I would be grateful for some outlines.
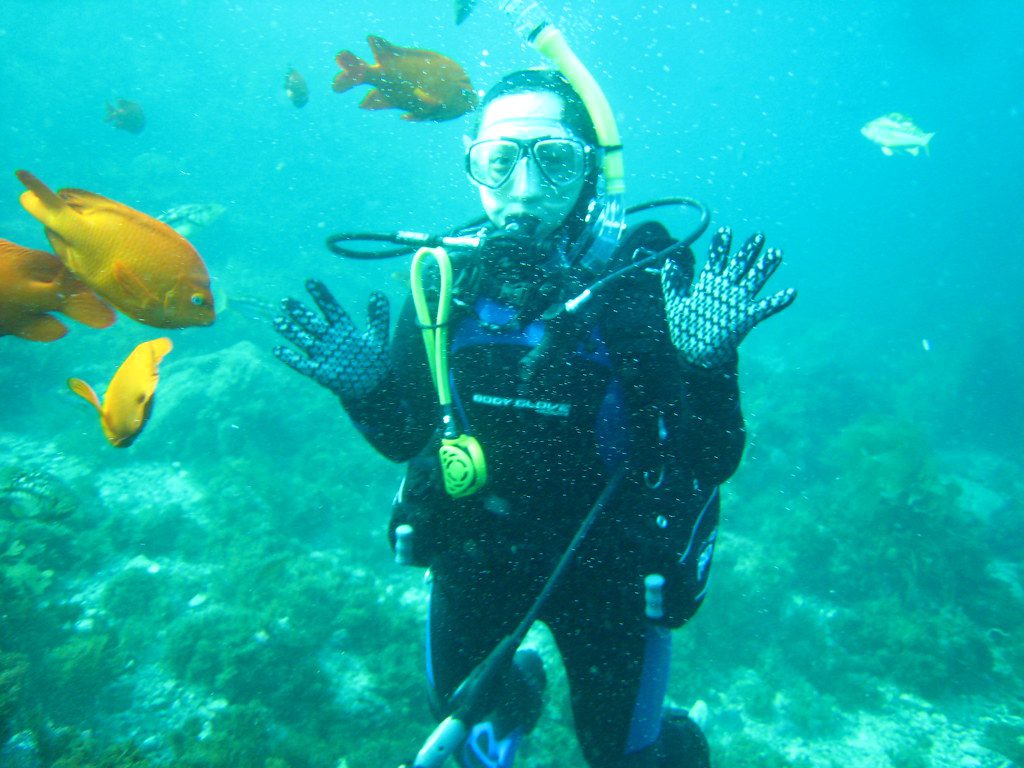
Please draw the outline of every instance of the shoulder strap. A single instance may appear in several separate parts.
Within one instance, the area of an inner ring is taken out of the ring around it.
[[[609,286],[601,305],[601,322],[614,366],[624,388],[624,395],[638,442],[637,466],[654,466],[662,461],[658,441],[658,420],[678,391],[679,382],[674,374],[677,363],[668,335],[657,266],[636,270]],[[671,248],[677,242],[659,221],[647,221],[628,228],[614,257],[613,268],[621,268],[645,256]],[[693,258],[688,248],[674,255],[685,269],[692,270]]]

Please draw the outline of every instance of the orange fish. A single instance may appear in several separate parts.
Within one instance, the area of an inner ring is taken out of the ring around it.
[[[119,98],[115,104],[107,103],[104,122],[110,123],[116,128],[135,134],[141,133],[145,125],[145,115],[140,105],[135,102]]]
[[[72,275],[56,256],[44,251],[26,248],[0,238],[0,336],[11,335],[34,341],[49,342],[62,338],[69,330],[63,323],[49,312],[62,312],[77,321],[94,328],[106,328],[116,320],[116,314],[83,283]]]
[[[411,121],[443,121],[456,118],[475,108],[478,98],[466,73],[458,63],[434,51],[397,47],[379,37],[369,36],[368,41],[377,64],[371,65],[347,50],[338,54],[336,60],[343,71],[336,76],[333,82],[333,90],[342,93],[356,85],[367,84],[375,86],[366,96],[359,107],[372,110],[394,108],[408,110],[401,118]]]
[[[211,325],[214,321],[215,313],[208,272],[200,256],[191,244],[167,224],[113,200],[81,189],[62,189],[56,194],[29,172],[20,170],[15,173],[28,189],[20,195],[21,206],[43,224],[50,243],[68,268],[99,295],[128,316],[144,324],[164,328]]]
[[[71,377],[67,383],[72,392],[86,400],[98,411],[102,428],[107,440],[115,447],[128,447],[135,441],[149,418],[159,377],[158,368],[161,361],[172,349],[172,342],[167,338],[158,338],[138,345],[120,366],[108,385],[102,404],[93,388],[83,380]]]
[[[305,79],[298,71],[293,68],[288,71],[285,82],[285,91],[288,98],[296,107],[300,108],[304,106],[308,103],[308,88]]]

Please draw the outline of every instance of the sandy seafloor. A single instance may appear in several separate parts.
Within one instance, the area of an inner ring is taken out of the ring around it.
[[[184,766],[382,768],[410,757],[432,726],[423,694],[421,654],[425,599],[421,571],[394,566],[383,532],[400,471],[364,445],[334,398],[275,361],[266,305],[300,292],[307,275],[325,280],[358,318],[369,290],[382,286],[397,301],[406,262],[357,264],[329,255],[322,241],[335,231],[443,230],[478,215],[475,194],[461,173],[463,121],[409,125],[394,112],[361,112],[358,95],[330,92],[338,50],[366,51],[366,34],[447,53],[485,90],[502,73],[539,62],[486,0],[457,28],[448,2],[69,2],[12,0],[0,15],[0,238],[46,248],[41,227],[19,207],[15,169],[26,168],[54,187],[89,188],[154,215],[182,204],[219,203],[224,216],[192,235],[224,303],[214,327],[173,331],[151,421],[131,449],[110,448],[89,408],[65,388],[69,375],[103,386],[133,345],[163,333],[123,317],[107,331],[77,326],[52,345],[0,337],[0,766]],[[1024,765],[1024,615],[1021,433],[1024,429],[1021,282],[1024,277],[1024,12],[1018,2],[981,2],[968,9],[923,2],[622,2],[571,0],[553,9],[558,24],[604,87],[623,130],[631,203],[671,193],[697,196],[740,234],[762,229],[787,255],[773,285],[799,288],[797,304],[753,333],[741,348],[741,383],[750,439],[742,467],[723,489],[723,519],[710,596],[696,618],[676,635],[670,698],[681,706],[703,700],[715,766],[984,766]],[[540,629],[530,637],[548,661],[550,684],[545,716],[520,753],[522,766],[581,766],[557,658]],[[891,111],[905,114],[934,136],[928,156],[886,157],[858,132],[863,123]],[[119,97],[142,104],[147,126],[135,136],[103,123],[104,104]],[[281,87],[291,66],[310,83],[310,104],[296,110]],[[679,232],[691,223],[673,215],[666,221]]]

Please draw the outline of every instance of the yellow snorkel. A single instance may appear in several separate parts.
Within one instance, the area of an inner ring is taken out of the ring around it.
[[[448,372],[448,329],[452,292],[452,267],[447,251],[443,248],[420,248],[413,257],[410,274],[412,297],[423,337],[428,362],[442,412],[443,436],[439,456],[446,491],[454,498],[472,495],[485,485],[487,477],[485,457],[478,441],[469,434],[459,434],[456,428]],[[432,256],[438,266],[440,287],[436,315],[432,318],[427,302],[423,279],[423,263]]]
[[[626,210],[623,199],[625,191],[623,149],[617,124],[608,101],[596,80],[572,50],[562,33],[555,27],[548,14],[536,0],[498,0],[499,8],[509,16],[521,37],[554,64],[574,88],[585,105],[595,129],[602,152],[602,167],[605,186],[600,209],[592,211],[591,238],[580,258],[580,263],[595,273],[603,272],[625,227]]]

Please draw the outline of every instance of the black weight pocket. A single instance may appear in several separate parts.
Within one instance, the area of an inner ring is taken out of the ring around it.
[[[436,453],[417,456],[408,462],[405,475],[394,498],[388,530],[389,542],[393,551],[396,547],[396,529],[404,524],[411,527],[410,541],[411,549],[406,564],[427,568],[437,553],[440,519],[446,498]]]
[[[657,622],[671,628],[679,628],[696,613],[706,594],[717,535],[720,510],[718,486],[702,487],[694,483],[685,489],[667,487],[646,490],[634,508],[639,513],[628,535],[638,558],[638,581],[641,585],[645,577],[655,574],[663,576],[662,601],[663,615]]]

